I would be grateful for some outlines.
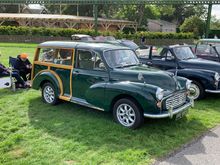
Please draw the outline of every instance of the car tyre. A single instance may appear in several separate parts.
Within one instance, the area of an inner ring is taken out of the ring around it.
[[[195,100],[199,100],[204,98],[205,96],[205,91],[202,85],[198,82],[193,80],[190,88],[190,97],[194,99]]]
[[[136,129],[140,127],[143,123],[144,119],[143,113],[141,109],[138,105],[133,99],[124,98],[119,100],[114,104],[113,109],[113,116],[115,121],[120,124],[124,126],[125,127],[132,129]]]
[[[42,90],[42,98],[44,102],[48,104],[55,105],[57,104],[59,100],[56,93],[54,86],[49,82],[48,82],[44,84],[43,83]]]

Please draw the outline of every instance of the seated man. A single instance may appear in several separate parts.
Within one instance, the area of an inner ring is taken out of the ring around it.
[[[32,65],[28,59],[28,54],[24,53],[23,53],[19,55],[18,54],[17,59],[14,65],[14,68],[19,71],[20,76],[21,76],[26,83],[27,80],[27,76],[29,73],[29,81],[31,78],[31,73]]]
[[[17,71],[12,71],[12,78],[13,76],[16,80],[15,84],[17,88],[22,88],[27,87],[25,83],[22,79]],[[4,65],[0,63],[0,79],[1,77],[10,76],[10,72],[9,69],[4,66]]]

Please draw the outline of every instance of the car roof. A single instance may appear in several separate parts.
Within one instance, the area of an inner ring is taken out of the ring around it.
[[[199,42],[209,42],[216,43],[220,43],[220,39],[200,39]]]
[[[92,37],[90,35],[80,34],[74,34],[70,36],[75,37],[73,36],[81,38],[84,37]]]
[[[71,49],[69,48],[77,49],[75,48],[82,49],[86,49],[84,48],[91,49],[99,51],[102,51],[116,49],[129,49],[129,48],[122,46],[109,43],[93,42],[82,42],[66,41],[47,41],[49,42],[44,42],[38,45],[40,46],[37,47],[42,48],[64,48]]]

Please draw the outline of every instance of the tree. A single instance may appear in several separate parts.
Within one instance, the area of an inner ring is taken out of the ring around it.
[[[0,13],[18,13],[19,11],[19,6],[17,5],[0,5]]]
[[[220,28],[220,20],[216,18],[216,16],[214,16],[213,18],[212,16],[211,23],[211,29],[215,30],[219,30]]]
[[[181,25],[184,21],[185,19],[190,17],[194,15],[199,17],[203,19],[206,19],[207,12],[207,8],[203,5],[174,5],[170,6],[165,6],[162,8],[169,9],[170,7],[170,11],[174,11],[172,13],[168,14],[164,13],[163,9],[161,12],[161,19],[164,20],[171,22],[175,22],[179,25]]]
[[[120,7],[115,15],[116,18],[125,19],[132,21],[136,21],[137,22],[139,26],[146,26],[147,24],[147,20],[148,18],[155,19],[159,19],[160,15],[160,12],[157,6],[153,5],[124,5]]]
[[[182,32],[192,32],[197,36],[202,36],[204,33],[205,22],[199,17],[197,16],[192,16],[190,17],[185,19],[184,23],[180,26],[181,33]]]

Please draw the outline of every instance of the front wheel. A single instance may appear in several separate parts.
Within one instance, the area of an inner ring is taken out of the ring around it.
[[[54,105],[58,103],[58,97],[57,99],[56,93],[54,87],[51,83],[45,83],[42,87],[42,98],[44,102],[49,104]]]
[[[195,100],[197,100],[201,99],[205,97],[205,92],[203,87],[200,83],[196,81],[192,81],[189,91],[190,92],[189,97],[190,97]]]
[[[135,129],[141,126],[144,120],[143,114],[141,110],[135,102],[136,101],[134,101],[130,99],[125,98],[118,100],[114,105],[113,110],[113,114],[115,121],[124,126],[128,128]]]

